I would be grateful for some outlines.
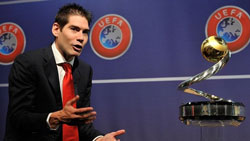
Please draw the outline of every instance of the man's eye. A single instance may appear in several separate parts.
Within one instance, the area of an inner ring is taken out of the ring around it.
[[[81,29],[73,27],[70,29],[74,31],[79,31]]]
[[[88,30],[83,30],[83,34],[89,34],[90,31]]]

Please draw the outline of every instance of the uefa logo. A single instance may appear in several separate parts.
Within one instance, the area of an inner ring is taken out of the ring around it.
[[[21,27],[14,23],[8,22],[0,24],[0,64],[5,65],[7,65],[12,64],[17,55],[21,54],[24,51],[26,43],[26,39],[23,31],[21,28]]]
[[[127,20],[121,16],[120,15],[112,14],[108,14],[98,19],[94,24],[91,30],[90,35],[90,44],[92,49],[98,57],[108,60],[111,60],[116,59],[122,56],[129,48],[132,41],[132,32],[131,27]]]
[[[244,10],[236,6],[224,6],[214,11],[210,16],[206,24],[206,35],[207,37],[212,36],[218,36],[223,38],[227,43],[229,49],[232,53],[236,53],[244,49],[249,44],[250,40],[250,17],[248,13]]]

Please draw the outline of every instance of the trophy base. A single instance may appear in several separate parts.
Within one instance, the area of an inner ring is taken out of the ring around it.
[[[235,126],[239,126],[245,119],[245,107],[242,103],[238,102],[226,101],[202,101],[200,102],[189,102],[180,106],[180,115],[179,119],[185,124],[187,125],[204,126],[228,126],[226,125]]]

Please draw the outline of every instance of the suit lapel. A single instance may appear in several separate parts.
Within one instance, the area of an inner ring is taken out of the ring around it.
[[[61,96],[60,87],[59,81],[57,68],[53,54],[51,47],[47,48],[46,48],[45,52],[44,55],[45,53],[44,59],[45,63],[44,64],[44,70],[47,77],[50,85],[55,95],[57,103],[58,103],[62,104],[62,100]]]
[[[73,73],[73,77],[74,83],[75,93],[76,95],[79,94],[79,87],[80,73],[78,65],[79,65],[79,61],[77,57],[75,57],[75,59],[74,64],[72,69]]]

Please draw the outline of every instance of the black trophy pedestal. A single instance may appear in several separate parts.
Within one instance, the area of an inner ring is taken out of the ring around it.
[[[226,101],[203,101],[199,102],[190,102],[186,104],[184,104],[179,107],[180,109],[180,115],[179,119],[185,124],[187,125],[206,126],[210,127],[221,126],[231,125],[232,126],[238,126],[244,121],[245,117],[245,107],[242,103],[238,102]]]

